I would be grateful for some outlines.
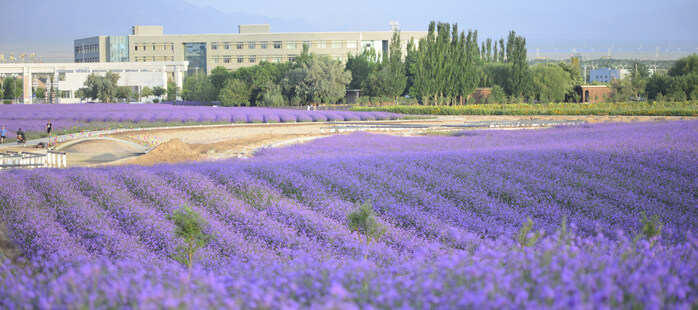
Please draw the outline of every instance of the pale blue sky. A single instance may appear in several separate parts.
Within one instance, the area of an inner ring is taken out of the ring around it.
[[[625,0],[558,1],[554,0],[524,1],[506,1],[502,0],[470,1],[423,0],[381,1],[360,0],[344,1],[300,0],[288,1],[158,0],[24,0],[20,1],[3,1],[0,7],[0,53],[40,52],[46,61],[72,61],[72,40],[100,35],[127,35],[132,25],[163,25],[166,34],[235,33],[239,24],[270,23],[273,32],[375,31],[388,30],[390,20],[398,20],[402,30],[426,30],[429,21],[434,20],[459,24],[460,29],[478,29],[480,39],[504,37],[512,29],[528,39],[529,55],[538,49],[560,50],[563,55],[573,48],[590,48],[602,53],[611,46],[617,49],[646,49],[652,56],[655,47],[681,49],[681,53],[698,49],[698,0],[635,1]]]
[[[629,0],[611,1],[607,0],[575,1],[553,0],[531,1],[508,1],[500,0],[478,1],[448,1],[444,0],[424,1],[409,0],[399,1],[373,1],[369,0],[337,1],[310,0],[302,1],[236,1],[214,0],[183,0],[200,7],[210,7],[228,13],[240,12],[255,15],[286,19],[298,19],[323,31],[338,30],[381,30],[387,27],[389,20],[398,20],[404,30],[423,30],[430,20],[457,22],[462,27],[478,29],[484,34],[494,36],[501,35],[512,29],[534,39],[563,39],[574,37],[585,39],[697,39],[698,20],[698,1],[692,0],[635,1]]]

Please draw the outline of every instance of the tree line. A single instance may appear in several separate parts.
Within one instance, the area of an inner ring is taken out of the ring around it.
[[[214,68],[208,76],[193,75],[186,78],[183,85],[182,96],[183,100],[209,102],[218,101],[225,106],[273,106],[298,105],[310,103],[336,102],[344,97],[347,84],[351,81],[351,73],[342,65],[341,61],[332,59],[326,56],[311,54],[307,46],[303,46],[302,53],[291,62],[281,63],[274,63],[263,61],[253,67],[245,67],[230,71],[221,66]]]
[[[168,101],[175,101],[180,91],[176,84],[172,79],[168,80],[167,87],[158,86],[151,88],[146,86],[140,89],[140,92],[136,92],[129,86],[118,86],[119,74],[114,72],[107,72],[104,76],[93,73],[89,75],[84,83],[84,87],[78,89],[75,95],[83,100],[89,99],[98,101],[104,103],[116,102],[118,100],[126,100],[135,98],[155,96],[159,98],[153,101],[158,103],[165,94]]]
[[[581,96],[580,85],[584,84],[579,67],[566,62],[531,65],[527,58],[526,38],[513,31],[509,32],[506,38],[478,40],[478,30],[460,31],[458,25],[432,21],[428,26],[427,36],[416,41],[412,38],[407,42],[404,55],[400,31],[395,31],[384,54],[379,54],[373,49],[367,49],[356,55],[349,54],[345,64],[326,56],[309,53],[309,47],[304,45],[301,54],[292,61],[281,63],[261,62],[254,66],[241,68],[231,71],[221,66],[216,67],[207,75],[193,75],[185,78],[181,93],[171,80],[167,88],[142,89],[140,95],[146,97],[167,95],[167,100],[174,100],[180,93],[184,101],[218,102],[226,106],[270,106],[303,105],[311,103],[335,103],[344,99],[346,89],[358,89],[363,97],[382,102],[404,101],[407,96],[425,105],[460,105],[473,102],[468,99],[477,88],[484,87],[492,89],[485,102],[494,103],[543,102],[580,102]],[[667,75],[656,74],[650,75],[647,66],[639,62],[631,65],[629,77],[609,83],[614,93],[609,99],[614,101],[639,100],[698,100],[698,56],[693,55],[677,61]],[[119,76],[112,73],[103,77],[91,75],[79,95],[109,103],[117,98],[128,98],[130,89],[115,86]]]

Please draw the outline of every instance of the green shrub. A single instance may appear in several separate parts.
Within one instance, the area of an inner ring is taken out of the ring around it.
[[[386,232],[386,228],[381,225],[377,220],[370,203],[363,203],[355,210],[347,215],[347,221],[351,232],[357,232],[359,235],[359,242],[362,242],[361,235],[362,233],[364,235],[367,246],[371,240],[376,241]]]
[[[187,266],[190,274],[193,263],[197,258],[197,254],[198,250],[204,247],[210,241],[211,236],[204,231],[204,227],[206,223],[199,214],[194,211],[189,207],[185,205],[182,209],[175,211],[170,217],[176,227],[175,235],[183,239],[184,243],[176,248],[176,252],[172,258],[184,265]]]
[[[526,223],[521,227],[516,237],[516,240],[520,247],[531,247],[535,245],[542,236],[542,233],[539,231],[533,231],[533,221],[529,217]],[[566,224],[565,226],[566,230]]]
[[[657,214],[653,215],[652,218],[648,218],[644,212],[642,212],[640,221],[642,225],[642,228],[639,237],[644,238],[650,241],[650,245],[653,245],[657,237],[661,235],[661,231],[663,227],[661,220]]]

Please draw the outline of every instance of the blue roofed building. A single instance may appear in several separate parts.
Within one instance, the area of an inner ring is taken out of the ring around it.
[[[621,79],[621,72],[618,70],[607,68],[601,68],[590,71],[589,82],[599,82],[608,83],[616,79]]]

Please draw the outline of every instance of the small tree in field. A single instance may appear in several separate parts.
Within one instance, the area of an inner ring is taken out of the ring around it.
[[[359,242],[362,242],[361,234],[365,235],[366,245],[370,244],[371,240],[376,241],[386,232],[386,228],[378,222],[371,206],[370,203],[362,203],[358,209],[348,214],[347,219],[350,230],[359,234]]]
[[[651,247],[655,242],[657,237],[661,235],[661,231],[663,227],[661,220],[657,214],[655,214],[649,219],[646,214],[642,212],[640,221],[642,225],[642,229],[640,235],[636,236],[636,239],[643,238],[643,237],[649,241]]]
[[[526,223],[521,227],[516,237],[517,243],[522,247],[531,247],[535,245],[542,236],[542,233],[539,231],[533,231],[533,222],[529,217]]]
[[[183,208],[174,212],[170,218],[174,223],[176,227],[175,235],[183,239],[184,245],[177,247],[176,252],[172,258],[188,267],[189,275],[191,275],[191,269],[197,254],[198,250],[205,246],[210,240],[211,236],[202,230],[206,224],[199,214],[187,206]]]

